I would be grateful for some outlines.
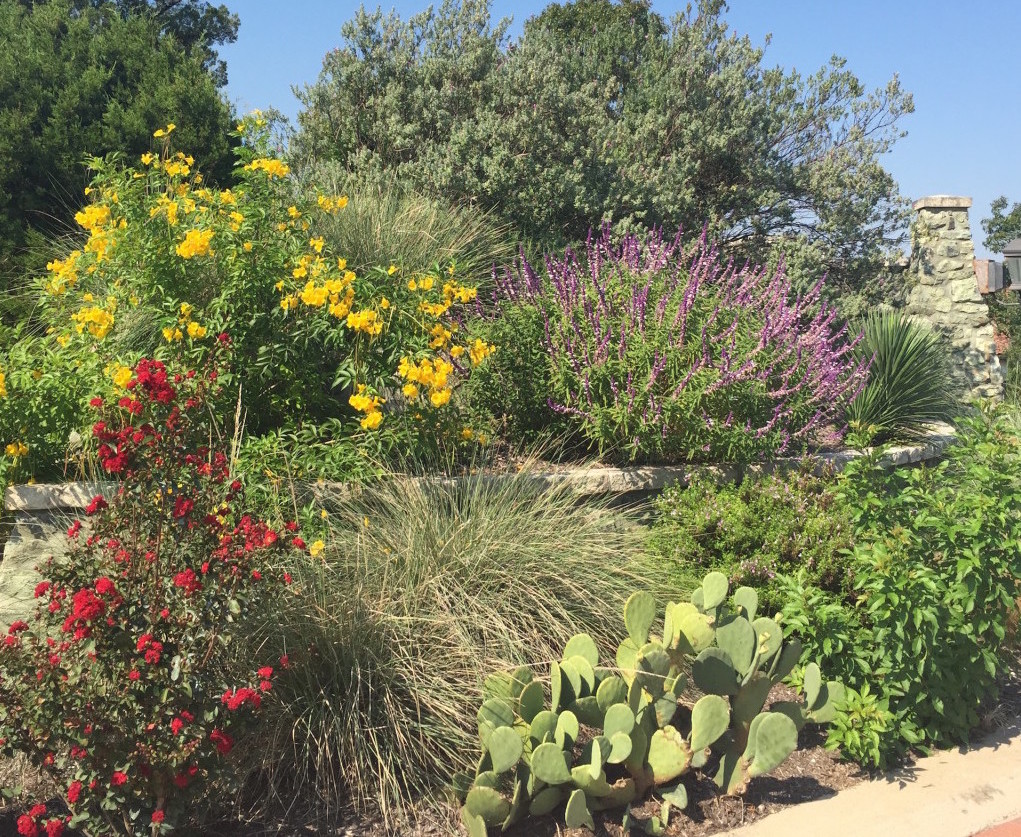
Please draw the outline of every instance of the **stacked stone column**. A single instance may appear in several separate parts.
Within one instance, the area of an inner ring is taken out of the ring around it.
[[[952,368],[967,397],[1002,397],[1004,376],[996,351],[993,327],[986,304],[978,290],[974,266],[974,251],[968,214],[972,198],[940,195],[921,198],[912,204],[917,216],[911,228],[911,252],[910,279],[913,285],[907,295],[905,312],[924,319],[948,337],[953,355]]]

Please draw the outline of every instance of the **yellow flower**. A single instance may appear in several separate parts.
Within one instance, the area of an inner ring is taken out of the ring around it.
[[[396,265],[392,264],[388,267],[387,274],[389,275],[393,275],[397,270],[397,269]]]
[[[470,348],[469,353],[471,358],[472,364],[476,366],[480,364],[483,360],[494,352],[496,347],[486,343],[477,338],[474,343]]]
[[[75,219],[78,224],[90,232],[101,228],[108,224],[111,218],[111,213],[109,207],[101,205],[94,204],[86,207],[75,214]]]
[[[473,437],[473,431],[470,429],[472,428],[464,427],[461,432],[462,439],[466,441],[470,441]]]
[[[321,253],[325,242],[322,237],[314,237],[309,240],[309,244],[312,249],[314,249],[316,253]]]
[[[380,299],[380,307],[383,311],[389,309],[391,303],[385,296]]]
[[[56,338],[59,346],[62,348],[66,347],[70,341],[70,335],[66,334],[61,334]]]
[[[329,516],[329,515],[326,509],[322,509],[320,513],[321,518],[326,520]]]
[[[346,323],[349,328],[363,331],[373,336],[381,333],[383,325],[382,321],[374,310],[369,309],[351,313],[347,316]]]
[[[378,410],[378,407],[386,400],[371,394],[366,394],[366,386],[363,384],[359,384],[356,392],[349,397],[349,404],[356,410],[360,412],[370,413]]]
[[[296,206],[292,205],[287,208],[288,216],[294,219],[300,218],[302,213],[298,210]]]
[[[451,357],[455,358],[460,358],[464,353],[466,349],[462,346],[457,345],[450,348],[450,353]]]
[[[274,177],[283,178],[290,172],[289,166],[281,161],[274,158],[259,158],[244,166],[244,170],[249,171],[262,171],[272,178]]]
[[[317,196],[317,202],[320,208],[327,212],[335,213],[346,206],[348,202],[347,196],[329,197],[322,195]]]
[[[103,339],[110,331],[114,322],[113,314],[106,310],[93,306],[82,309],[72,315],[72,319],[76,324],[76,331],[80,334],[87,328],[90,334],[99,339]]]
[[[169,135],[177,126],[173,123],[168,123],[167,127],[156,130],[153,134],[153,137],[158,138],[164,137]]]
[[[6,445],[5,450],[8,455],[14,458],[18,458],[27,455],[29,449],[27,445],[21,441],[17,441]]]
[[[164,168],[167,174],[172,177],[179,176],[187,176],[190,172],[190,168],[186,163],[178,161],[167,161],[164,166]]]
[[[146,153],[141,155],[141,162],[145,165],[150,165],[154,160],[156,156],[151,153]]]
[[[132,377],[132,371],[130,367],[124,366],[118,366],[111,376],[114,383],[117,387],[126,388]]]
[[[445,405],[449,402],[451,395],[451,391],[448,389],[442,389],[431,392],[430,396],[430,401],[434,407],[441,407]]]
[[[253,247],[252,242],[248,241],[245,241],[242,246],[245,252],[251,252]]]
[[[0,397],[6,397],[8,393],[6,386],[6,380],[4,372],[0,369]]]
[[[309,547],[309,555],[314,558],[323,552],[325,545],[323,541],[320,539],[313,542]]]
[[[201,339],[206,335],[207,329],[196,322],[193,321],[188,323],[187,332],[190,338],[195,339]]]
[[[208,255],[210,252],[210,242],[214,234],[212,230],[197,230],[193,229],[188,231],[183,241],[177,245],[176,250],[177,254],[183,258],[188,259],[198,256]]]
[[[193,310],[193,306],[190,303],[184,302],[180,304],[180,316],[183,321],[187,321],[190,317]]]
[[[279,280],[274,286],[275,290],[279,292],[283,290],[285,283],[283,280]]]
[[[383,416],[379,410],[368,412],[360,422],[361,428],[368,430],[374,430],[378,428],[382,422]]]
[[[183,339],[183,333],[180,328],[170,327],[166,327],[162,329],[162,333],[166,341],[169,342],[179,341]]]
[[[419,280],[419,289],[425,291],[431,290],[434,285],[435,279],[431,276],[426,276]]]
[[[419,389],[414,383],[407,383],[402,387],[402,391],[406,398],[411,399],[417,398],[419,394]]]
[[[288,295],[281,299],[280,306],[285,312],[297,307],[298,299],[295,295]]]

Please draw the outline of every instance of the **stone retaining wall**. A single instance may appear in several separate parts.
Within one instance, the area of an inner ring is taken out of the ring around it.
[[[66,554],[68,526],[82,515],[84,509],[97,493],[112,494],[115,484],[72,483],[59,485],[24,485],[8,488],[4,496],[4,507],[12,522],[5,543],[0,543],[0,627],[25,615],[33,605],[32,591],[39,578],[34,567],[51,555],[60,556]],[[581,495],[608,497],[620,504],[632,504],[646,500],[672,483],[685,482],[694,471],[713,474],[721,484],[774,471],[800,467],[800,460],[778,460],[766,464],[695,467],[576,468],[534,475],[538,490],[568,484]],[[883,461],[890,467],[904,466],[938,457],[954,437],[953,427],[945,425],[934,429],[923,443],[887,448]],[[831,468],[839,469],[862,454],[852,451],[813,456],[818,473]],[[454,483],[453,479],[435,479],[442,484]],[[486,478],[498,481],[505,477],[495,474]],[[328,484],[335,491],[339,484]]]

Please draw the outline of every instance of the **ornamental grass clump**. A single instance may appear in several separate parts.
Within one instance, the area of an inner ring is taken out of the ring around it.
[[[86,834],[157,835],[194,822],[195,804],[214,783],[230,783],[230,754],[236,737],[257,722],[265,695],[273,688],[279,662],[245,646],[245,620],[284,594],[289,577],[278,568],[285,554],[305,548],[294,523],[275,529],[246,512],[241,483],[228,476],[228,457],[214,445],[208,414],[218,406],[218,369],[211,363],[198,371],[172,373],[159,361],[143,359],[130,369],[123,396],[111,402],[93,399],[98,418],[93,430],[104,475],[120,481],[88,504],[85,521],[74,521],[68,530],[70,550],[67,560],[50,560],[41,567],[33,614],[8,626],[0,646],[0,753],[21,753],[62,787],[63,800],[37,803],[18,819],[18,834],[60,834],[67,826]],[[228,657],[235,665],[232,676],[223,675]]]
[[[380,815],[394,828],[434,805],[454,771],[469,769],[476,757],[476,714],[484,676],[493,669],[558,659],[564,643],[577,631],[587,631],[608,653],[613,647],[618,611],[636,586],[668,593],[671,588],[665,571],[643,551],[640,530],[607,508],[583,502],[575,490],[562,486],[543,492],[530,469],[496,479],[479,475],[455,481],[395,477],[347,494],[328,493],[301,528],[322,526],[322,538],[309,535],[309,551],[294,572],[293,589],[301,589],[266,626],[265,637],[288,653],[294,666],[274,693],[281,707],[271,738],[256,744],[269,770],[269,787],[286,809],[308,804],[313,816],[326,817],[349,805]]]
[[[588,239],[584,252],[547,257],[541,270],[522,256],[516,270],[507,271],[500,285],[499,304],[537,307],[543,317],[550,407],[571,419],[580,432],[600,451],[624,460],[745,460],[795,452],[817,442],[838,440],[843,428],[842,411],[862,386],[867,365],[850,354],[856,342],[820,297],[821,281],[805,296],[795,297],[782,265],[775,270],[726,263],[704,237],[686,248],[679,233],[671,242],[654,231],[643,240],[632,234],[614,241],[608,228]]]

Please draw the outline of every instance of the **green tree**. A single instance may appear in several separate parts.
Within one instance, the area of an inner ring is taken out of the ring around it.
[[[199,167],[219,178],[229,178],[232,164],[229,140],[233,114],[218,93],[215,75],[205,67],[214,57],[201,37],[194,41],[194,55],[174,35],[164,31],[155,13],[134,14],[127,0],[118,4],[61,0],[34,3],[0,0],[0,296],[9,313],[27,273],[40,270],[50,249],[48,240],[74,230],[73,214],[82,205],[89,176],[84,163],[88,156],[119,152],[134,155],[150,150],[153,129],[173,120],[178,125],[177,142],[193,154]],[[194,11],[207,4],[187,3]]]
[[[526,23],[522,37],[513,44],[506,39],[506,22],[491,25],[488,0],[445,0],[439,8],[408,19],[361,11],[342,28],[343,45],[326,56],[319,80],[299,94],[303,104],[295,150],[299,162],[335,160],[369,180],[390,171],[447,200],[479,204],[515,226],[527,241],[546,248],[582,241],[591,227],[608,221],[621,230],[656,225],[699,233],[705,227],[738,257],[772,260],[782,249],[806,281],[828,270],[833,286],[861,302],[887,253],[904,239],[906,208],[880,158],[899,135],[896,121],[913,106],[895,78],[883,89],[869,93],[839,58],[809,77],[763,66],[763,51],[727,28],[722,0],[708,0],[667,23],[640,0],[586,0],[552,5]]]
[[[982,220],[981,224],[986,236],[984,244],[991,252],[1001,253],[1008,243],[1016,238],[1021,237],[1021,203],[1015,203],[1007,212],[1008,202],[1006,196],[1000,196],[991,203],[991,217]]]

